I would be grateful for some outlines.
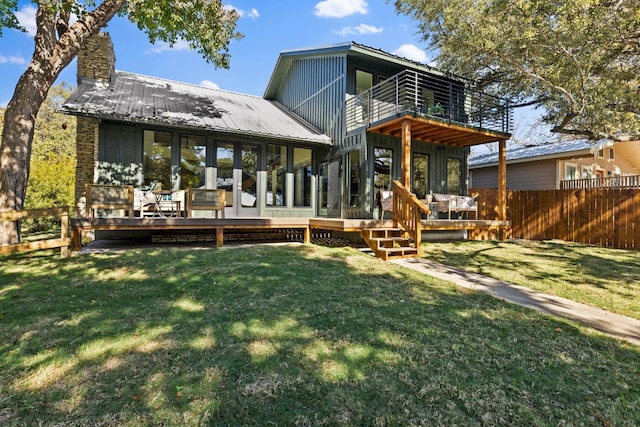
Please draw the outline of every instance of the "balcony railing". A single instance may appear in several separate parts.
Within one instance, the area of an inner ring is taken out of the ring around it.
[[[347,96],[346,105],[346,114],[347,132],[379,121],[404,114],[411,114],[417,117],[431,118],[445,122],[454,123],[482,130],[510,133],[512,128],[512,110],[507,101],[476,90],[463,82],[450,80],[434,75],[406,70],[356,95]]]
[[[628,176],[602,177],[587,179],[564,180],[560,181],[560,189],[566,190],[581,189],[615,188],[640,188],[640,175],[630,175]]]

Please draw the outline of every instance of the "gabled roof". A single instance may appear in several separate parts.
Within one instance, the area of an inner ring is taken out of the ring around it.
[[[596,150],[608,146],[614,145],[616,142],[606,139],[596,141],[583,139],[571,140],[512,149],[507,149],[507,163],[517,163],[548,159],[557,158],[565,158],[578,155],[583,155],[594,154]],[[469,158],[469,169],[481,167],[494,166],[498,164],[498,152],[492,152],[484,154],[476,155]]]
[[[259,97],[204,87],[126,72],[117,71],[111,85],[82,82],[62,107],[62,111],[69,114],[121,121],[179,127],[282,140],[328,145],[333,145],[330,138],[279,104]]]
[[[312,57],[332,55],[358,56],[382,60],[394,63],[406,68],[410,68],[440,76],[444,76],[452,79],[469,81],[463,78],[427,65],[392,54],[376,48],[371,47],[354,42],[342,43],[281,51],[264,94],[265,99],[273,99],[282,81],[286,75],[292,62],[296,59],[306,57]]]

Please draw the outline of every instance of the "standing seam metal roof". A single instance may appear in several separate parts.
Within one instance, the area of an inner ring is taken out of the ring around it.
[[[70,114],[139,123],[189,128],[251,136],[327,145],[333,145],[329,137],[277,103],[255,96],[215,89],[126,72],[117,71],[111,85],[88,82],[81,83],[73,94],[63,105],[61,110]]]

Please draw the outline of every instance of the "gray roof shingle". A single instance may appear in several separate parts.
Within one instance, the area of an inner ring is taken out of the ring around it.
[[[553,143],[544,144],[511,149],[507,149],[507,162],[513,162],[539,159],[553,157],[562,157],[579,152],[586,153],[590,150],[596,150],[605,146],[612,145],[613,141],[605,139],[597,141],[582,139],[577,140],[570,140]],[[469,167],[477,167],[494,164],[498,163],[498,152],[492,152],[483,154],[475,155],[469,158]]]
[[[90,82],[81,83],[76,90],[63,105],[61,110],[69,114],[132,122],[197,129],[291,141],[328,145],[333,145],[329,137],[277,103],[259,97],[141,75],[117,70],[113,83],[109,85]]]

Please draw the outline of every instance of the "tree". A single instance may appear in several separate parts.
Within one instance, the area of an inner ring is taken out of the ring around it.
[[[105,0],[101,1],[41,0],[37,1],[35,46],[31,61],[17,83],[13,96],[6,108],[0,146],[0,209],[17,210],[23,209],[29,175],[30,158],[36,118],[49,90],[62,70],[73,60],[90,35],[100,30],[117,14],[125,15],[141,29],[146,32],[151,43],[160,40],[172,45],[180,39],[187,41],[190,46],[215,66],[227,68],[229,63],[228,47],[231,40],[242,36],[234,30],[239,15],[234,10],[222,7],[221,0]],[[3,0],[0,4],[0,36],[2,27],[20,29],[16,16],[17,0]],[[20,240],[19,222],[2,222],[0,229],[0,244],[14,243]],[[78,16],[78,21],[70,25],[71,14]]]
[[[640,139],[640,4],[640,0],[457,0],[453,2],[445,0],[395,0],[395,6],[399,12],[415,18],[426,42],[439,53],[438,66],[478,81],[482,89],[513,100],[516,107],[531,105],[545,109],[544,121],[552,126],[552,132],[596,139],[605,137],[619,140]]]

